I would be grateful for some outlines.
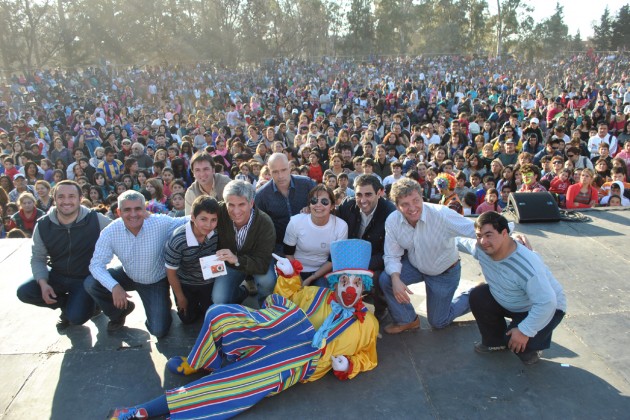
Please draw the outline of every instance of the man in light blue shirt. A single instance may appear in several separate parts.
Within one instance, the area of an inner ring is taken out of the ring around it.
[[[169,284],[166,278],[164,255],[164,245],[175,229],[187,222],[189,218],[174,218],[164,215],[148,215],[145,208],[145,199],[143,195],[130,189],[118,197],[118,213],[120,217],[103,230],[97,242],[89,268],[92,275],[85,279],[85,288],[105,314],[109,317],[108,332],[116,331],[124,326],[126,316],[132,312],[135,306],[129,299],[127,291],[136,290],[142,300],[147,317],[146,325],[150,333],[159,338],[164,337],[168,332],[172,319],[170,311],[171,305]],[[115,254],[123,265],[106,269]]]
[[[475,222],[476,239],[458,238],[459,249],[470,254],[479,261],[487,283],[470,290],[469,303],[483,340],[475,345],[476,352],[487,353],[511,349],[527,366],[538,362],[543,350],[550,347],[552,332],[562,320],[566,311],[566,299],[562,287],[538,255],[510,238],[507,219],[496,212],[485,212]],[[510,324],[506,325],[505,317],[512,320]]]

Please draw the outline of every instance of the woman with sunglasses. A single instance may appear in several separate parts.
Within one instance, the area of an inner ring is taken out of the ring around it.
[[[309,214],[303,213],[292,216],[287,227],[284,239],[284,253],[289,260],[298,259],[304,267],[301,276],[304,286],[311,285],[326,287],[326,281],[323,276],[333,270],[330,260],[330,244],[335,241],[348,238],[348,227],[346,222],[332,214],[335,204],[333,192],[323,184],[319,184],[310,191],[308,197]]]

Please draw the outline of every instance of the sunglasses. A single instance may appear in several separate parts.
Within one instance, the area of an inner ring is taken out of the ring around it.
[[[576,155],[573,154],[568,154],[567,157],[572,158]]]
[[[327,198],[325,198],[325,197],[318,200],[318,198],[314,196],[310,199],[310,203],[311,205],[315,205],[319,202],[320,203],[324,206],[328,206],[330,204],[330,200]]]

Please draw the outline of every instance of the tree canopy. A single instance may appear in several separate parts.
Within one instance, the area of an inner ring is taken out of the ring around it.
[[[0,0],[0,56],[4,71],[25,71],[46,66],[76,67],[107,62],[116,65],[139,65],[147,63],[212,61],[232,66],[274,57],[294,57],[447,54],[519,55],[527,59],[551,58],[555,52],[586,50],[587,46],[579,34],[571,36],[561,7],[558,3],[552,16],[533,18],[534,11],[525,0],[498,0],[492,12],[487,0],[138,0],[132,2],[120,0]],[[628,48],[630,43],[630,5],[625,5],[614,15],[607,9],[593,28],[592,46],[599,51]]]

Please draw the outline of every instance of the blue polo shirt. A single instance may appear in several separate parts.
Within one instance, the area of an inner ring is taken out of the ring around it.
[[[288,197],[285,197],[277,188],[273,180],[267,183],[256,192],[255,201],[256,207],[270,216],[274,224],[276,235],[276,242],[279,244],[283,243],[285,232],[291,216],[299,214],[302,209],[308,205],[308,195],[311,189],[315,187],[316,183],[311,179],[304,176],[292,175],[290,185]]]

